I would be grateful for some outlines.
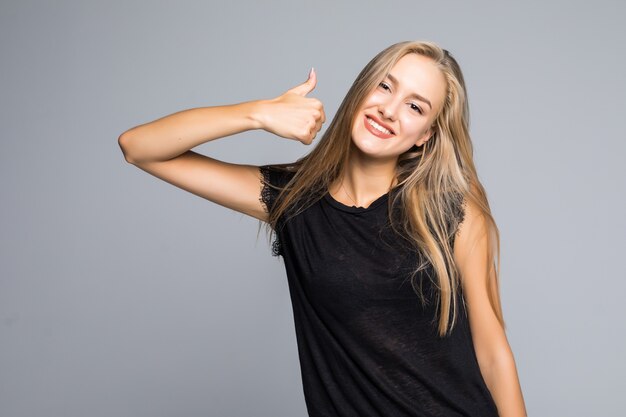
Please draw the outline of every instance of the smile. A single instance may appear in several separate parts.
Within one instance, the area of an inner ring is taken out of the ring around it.
[[[365,117],[365,125],[366,129],[376,136],[383,139],[391,138],[394,134],[389,130],[380,125],[373,120],[366,116]]]

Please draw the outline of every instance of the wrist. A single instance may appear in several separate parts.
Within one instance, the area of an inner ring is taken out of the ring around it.
[[[265,129],[266,123],[266,116],[265,109],[267,105],[270,100],[263,99],[259,100],[256,100],[244,103],[247,107],[246,115],[252,129]]]

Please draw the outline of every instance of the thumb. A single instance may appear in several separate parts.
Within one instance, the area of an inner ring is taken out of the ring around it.
[[[308,80],[303,83],[291,89],[290,92],[303,96],[309,93],[315,88],[317,81],[317,77],[314,68],[311,68]]]

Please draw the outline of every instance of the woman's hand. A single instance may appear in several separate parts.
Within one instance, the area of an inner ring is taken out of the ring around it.
[[[315,88],[317,80],[315,70],[311,69],[308,80],[288,90],[281,95],[273,99],[260,101],[259,118],[261,122],[261,128],[282,137],[297,140],[307,145],[311,143],[326,120],[323,105],[320,100],[305,96]]]

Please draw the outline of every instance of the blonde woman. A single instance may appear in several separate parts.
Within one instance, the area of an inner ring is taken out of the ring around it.
[[[321,101],[309,96],[318,79],[312,68],[307,81],[272,99],[185,110],[124,131],[118,140],[126,160],[152,175],[209,200],[266,222],[273,237],[273,254],[283,258],[290,289],[306,404],[310,416],[363,417],[429,416],[524,417],[526,413],[513,355],[506,337],[499,293],[499,234],[474,165],[470,135],[468,101],[461,69],[450,53],[431,42],[410,41],[394,44],[377,54],[359,74],[322,137],[309,154],[292,163],[257,166],[226,163],[189,150],[202,143],[249,130],[260,129],[310,145],[327,119]]]

